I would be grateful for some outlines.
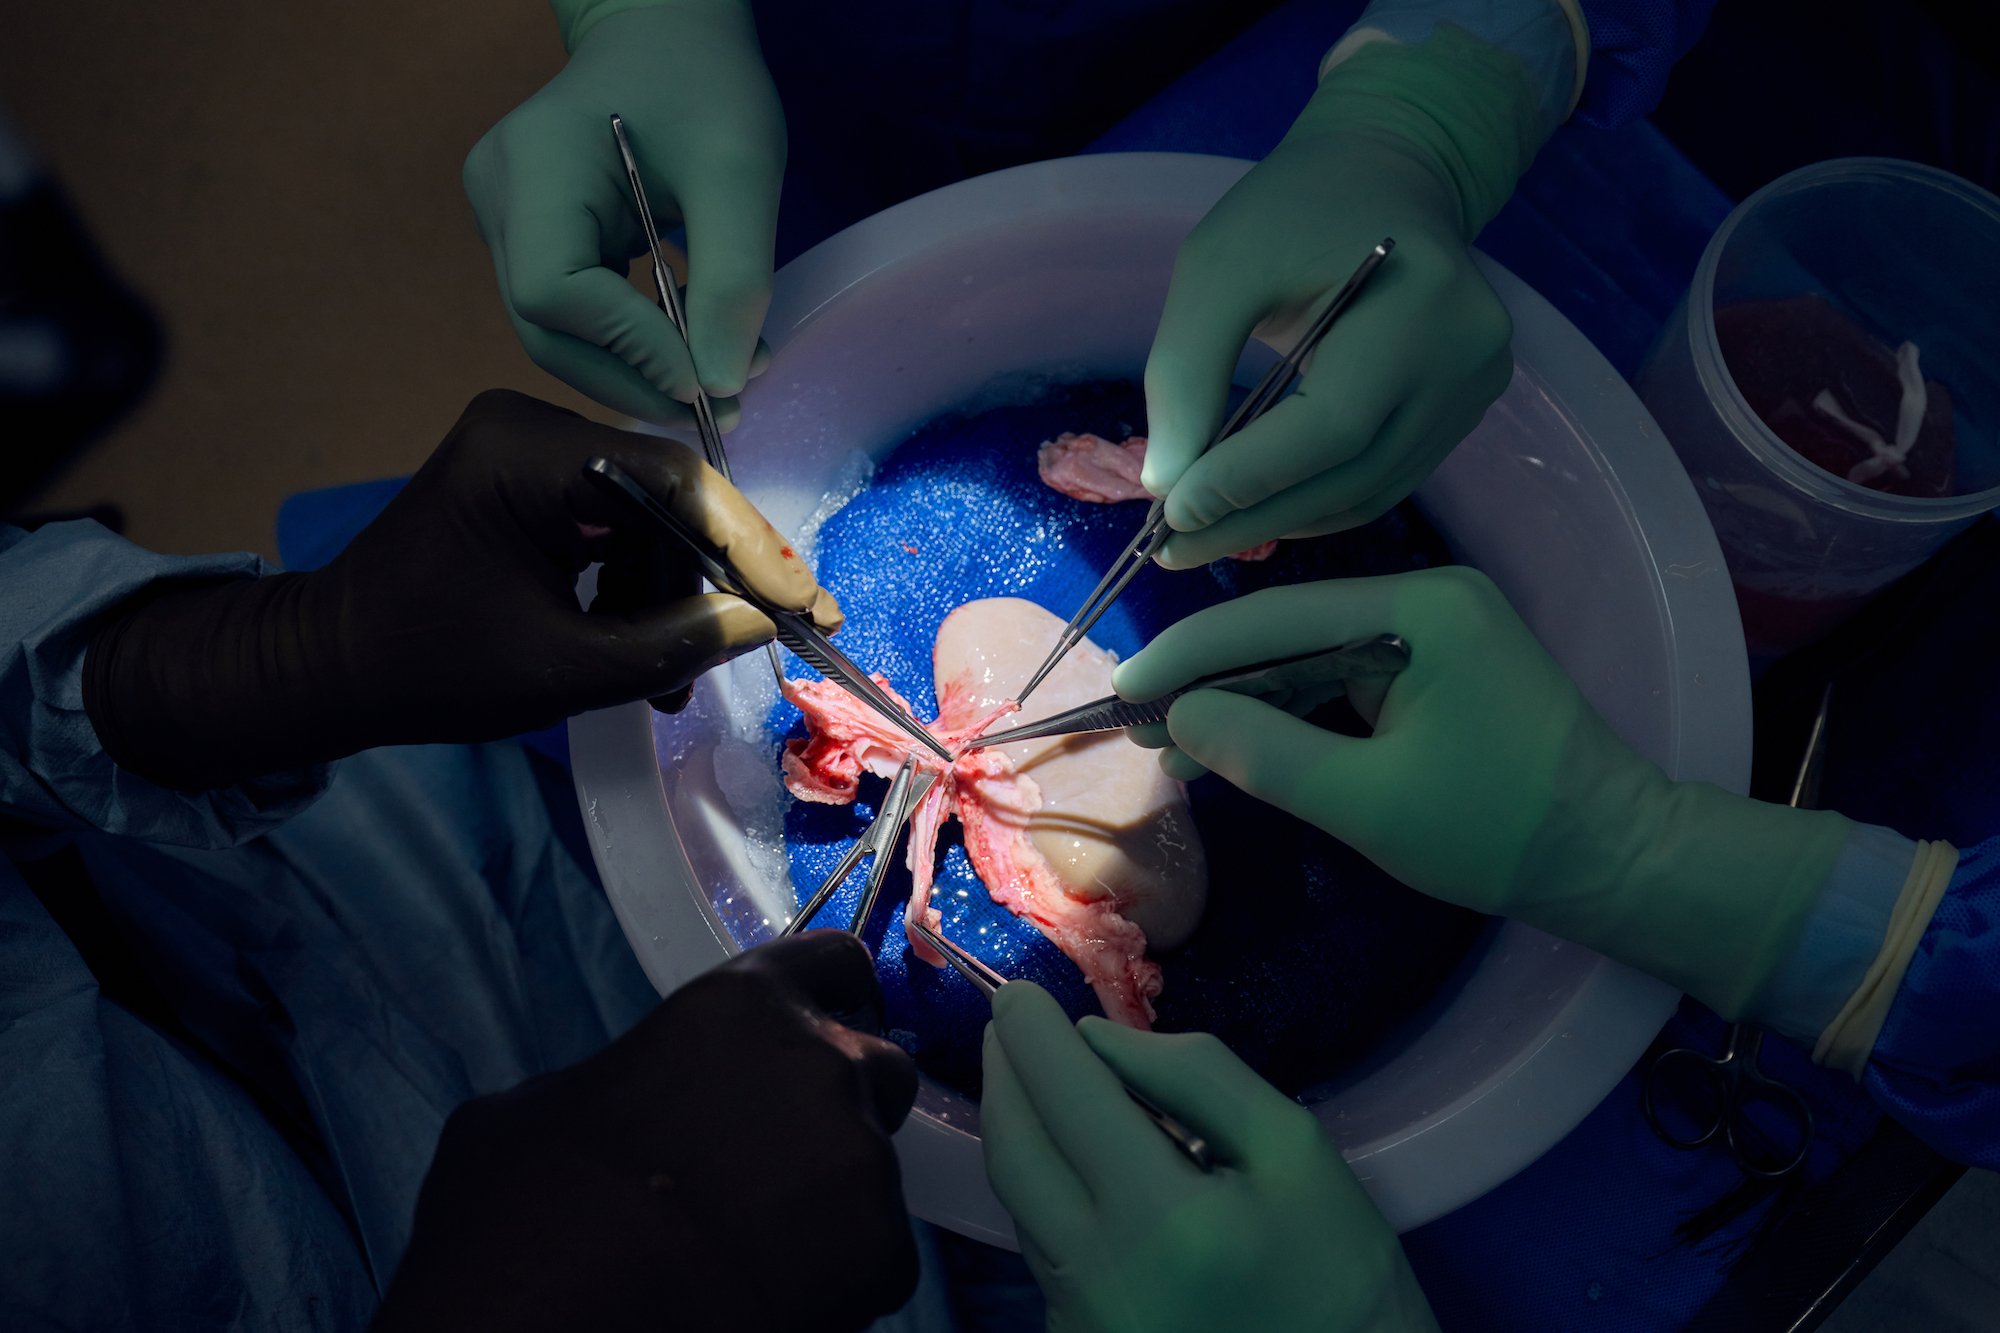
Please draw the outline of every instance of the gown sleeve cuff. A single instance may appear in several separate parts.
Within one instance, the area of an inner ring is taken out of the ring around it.
[[[50,524],[33,533],[0,525],[0,734],[0,815],[41,829],[95,830],[159,844],[204,848],[230,846],[272,829],[317,800],[333,776],[333,765],[317,765],[203,792],[170,791],[118,766],[106,752],[83,705],[85,655],[95,632],[133,598],[159,583],[197,583],[256,578],[270,571],[256,555],[167,556],[146,551],[88,520]]]
[[[1820,1035],[1812,1053],[1815,1062],[1861,1078],[1913,956],[1958,867],[1960,854],[1948,842],[1920,842],[1892,911],[1882,945],[1861,982]]]
[[[1589,28],[1578,0],[1372,0],[1359,19],[1321,61],[1319,79],[1372,41],[1414,45],[1424,42],[1438,23],[1451,24],[1522,60],[1538,92],[1544,138],[1567,119],[1583,96],[1591,48]]]
[[[1803,1045],[1813,1043],[1830,1026],[1862,984],[1886,939],[1892,917],[1920,845],[1885,827],[1855,823],[1792,949],[1747,1016]]]

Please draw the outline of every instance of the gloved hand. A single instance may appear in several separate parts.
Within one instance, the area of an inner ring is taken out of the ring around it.
[[[1159,559],[1168,568],[1191,567],[1278,537],[1325,534],[1370,522],[1410,493],[1478,422],[1512,375],[1510,316],[1471,260],[1469,242],[1504,203],[1545,135],[1535,89],[1521,60],[1442,23],[1421,45],[1368,44],[1329,73],[1280,145],[1220,200],[1183,244],[1145,374],[1151,440],[1141,481],[1166,499],[1171,536]],[[1386,236],[1397,247],[1317,349],[1298,393],[1205,455],[1200,452],[1224,419],[1231,375],[1250,335],[1287,352],[1363,259]]]
[[[206,586],[150,588],[95,633],[84,660],[83,703],[101,742],[118,765],[164,786],[197,791],[320,763],[378,745],[491,740],[545,727],[582,711],[680,691],[705,670],[773,638],[770,618],[737,597],[699,594],[699,569],[681,545],[611,530],[623,514],[580,476],[592,456],[612,458],[680,517],[728,552],[753,590],[786,610],[809,610],[822,629],[838,629],[840,610],[787,543],[741,495],[683,445],[605,427],[524,395],[494,390],[475,399],[439,448],[381,514],[323,569]],[[576,575],[592,560],[605,561],[590,614],[578,609]]]
[[[1437,1327],[1396,1238],[1310,1113],[1266,1083],[1209,1034],[1144,1034],[1089,1016],[1073,1027],[1052,997],[1031,982],[1012,982],[997,992],[985,1043],[981,1131],[988,1173],[996,1193],[1014,1217],[1024,1256],[1047,1300],[1049,1333],[1218,1333],[1223,1332],[1412,1333]],[[1218,1151],[1222,1165],[1206,1174],[1188,1162],[1123,1093],[1119,1076],[1205,1137]]]
[[[544,1330],[857,1330],[908,1301],[919,1269],[890,1135],[904,1120],[918,1087],[915,1066],[900,1048],[841,1024],[841,1014],[880,1015],[881,993],[867,949],[845,932],[821,930],[757,948],[690,981],[611,1046],[580,1064],[460,1106],[448,1120],[419,1198],[411,1241],[373,1327],[377,1333],[450,1328],[516,1333]]]
[[[1380,578],[1341,580],[1264,590],[1197,614],[1171,627],[1113,673],[1114,688],[1139,702],[1219,670],[1393,631],[1410,644],[1410,666],[1395,678],[1354,681],[1349,696],[1375,730],[1367,740],[1337,735],[1244,696],[1202,689],[1177,700],[1165,725],[1173,743],[1161,766],[1178,777],[1196,776],[1204,765],[1250,793],[1344,840],[1401,882],[1450,903],[1518,919],[1668,981],[1730,1019],[1741,1018],[1787,956],[1848,835],[1849,822],[1836,813],[1794,810],[1733,795],[1705,782],[1673,782],[1614,735],[1485,576],[1466,567],[1450,567]],[[1155,727],[1133,737],[1144,745],[1167,742]]]
[[[750,6],[740,0],[667,0],[637,9],[604,0],[554,0],[571,59],[559,75],[484,135],[468,156],[463,178],[482,236],[492,251],[502,297],[523,346],[538,365],[609,408],[658,424],[686,424],[697,380],[712,395],[719,423],[728,430],[739,416],[733,397],[761,367],[758,335],[770,297],[778,197],[786,154],[783,113],[760,51]],[[661,234],[678,222],[686,227],[689,268],[685,301],[694,361],[663,311],[626,281],[627,263],[647,247],[608,118],[621,115]]]

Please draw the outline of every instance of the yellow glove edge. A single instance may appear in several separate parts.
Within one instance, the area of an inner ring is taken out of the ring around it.
[[[1729,793],[1707,782],[1672,782],[1657,766],[1632,754],[1599,718],[1590,713],[1575,723],[1556,766],[1550,814],[1529,840],[1507,899],[1524,904],[1518,919],[1585,946],[1678,987],[1733,1022],[1750,1012],[1797,942],[1853,825],[1836,812],[1798,810]]]
[[[1859,1081],[1915,951],[1959,864],[1959,852],[1945,841],[1922,841],[1894,906],[1880,952],[1847,1002],[1819,1037],[1811,1054],[1815,1063],[1844,1071]]]

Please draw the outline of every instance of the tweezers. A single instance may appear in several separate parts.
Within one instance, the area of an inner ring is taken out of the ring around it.
[[[1212,1172],[1216,1165],[1213,1151],[1204,1138],[1120,1078],[1121,1085],[1129,1098],[1174,1144],[1188,1160],[1204,1172]],[[953,969],[991,1001],[997,990],[1009,980],[921,921],[911,919],[909,926],[943,956]]]
[[[1129,702],[1113,694],[1037,721],[975,738],[964,746],[966,750],[1051,736],[1097,732],[1165,721],[1174,701],[1199,689],[1219,689],[1250,695],[1290,692],[1369,675],[1393,675],[1407,668],[1410,658],[1408,646],[1398,635],[1386,634],[1322,651],[1290,656],[1200,678],[1144,704]]]
[[[666,263],[653,216],[620,115],[613,113],[610,120],[650,253],[658,302],[688,349],[692,365],[692,347],[684,305],[671,269]],[[707,462],[726,479],[734,482],[709,397],[696,379],[693,409]],[[766,645],[766,657],[776,679],[782,683],[785,675],[774,645]]]
[[[717,547],[684,523],[619,466],[604,458],[594,458],[583,467],[584,479],[644,520],[662,537],[675,537],[690,549],[713,586],[748,602],[774,621],[777,640],[829,679],[949,764],[954,757],[932,734],[833,645],[807,615],[779,608],[755,595]]]
[[[685,310],[672,271],[665,261],[658,232],[621,117],[614,113],[609,119],[634,198],[639,218],[650,250],[658,302],[687,347],[692,365],[692,347]],[[693,408],[704,451],[709,464],[725,478],[733,480],[710,400],[696,378]]]
[[[1054,648],[1015,698],[1022,703],[1106,612],[1145,565],[1157,555],[1171,534],[1165,518],[1165,497],[1155,499],[1141,527],[1065,627]],[[1374,247],[1293,349],[1274,366],[1223,423],[1203,451],[1250,424],[1281,400],[1304,364],[1342,313],[1347,309],[1396,244],[1391,237]]]
[[[859,936],[875,905],[892,859],[892,854],[905,824],[937,779],[934,773],[915,774],[913,759],[906,757],[873,821],[809,899],[779,933],[780,939],[803,931],[839,887],[844,884],[863,856],[873,855],[875,860],[847,930]]]

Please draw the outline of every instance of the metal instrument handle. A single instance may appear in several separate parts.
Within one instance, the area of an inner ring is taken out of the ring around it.
[[[754,605],[775,623],[777,638],[798,656],[949,764],[953,757],[934,736],[863,673],[805,615],[779,608],[752,593],[727,562],[722,550],[684,522],[614,462],[601,457],[589,460],[582,471],[585,479],[601,491],[636,509],[660,530],[687,545],[713,586]]]
[[[1259,418],[1280,400],[1335,321],[1359,295],[1363,287],[1396,246],[1393,238],[1386,238],[1374,247],[1290,351],[1272,366],[1204,446],[1204,451]],[[1145,565],[1159,553],[1170,535],[1164,512],[1164,498],[1154,499],[1143,524],[1066,625],[1055,646],[1016,697],[1016,702],[1024,702],[1112,605]]]
[[[1088,702],[1042,720],[976,738],[967,749],[1055,736],[1112,730],[1165,721],[1174,701],[1195,690],[1211,688],[1251,695],[1301,689],[1366,675],[1395,674],[1407,668],[1411,651],[1399,636],[1385,634],[1359,642],[1273,660],[1206,676],[1148,702],[1134,704],[1115,695]]]
[[[902,831],[914,807],[913,788],[914,757],[906,756],[886,797],[883,808],[868,833],[875,859],[849,924],[849,932],[860,937],[878,899]]]
[[[1202,1171],[1211,1173],[1216,1165],[1213,1150],[1204,1138],[1120,1078],[1121,1086],[1131,1100],[1174,1144],[1177,1149]],[[947,963],[990,1001],[1007,979],[921,921],[911,921],[911,927],[946,959]]]
[[[886,876],[890,855],[911,815],[929,793],[939,775],[929,772],[917,773],[904,780],[913,767],[913,760],[907,756],[874,818],[817,889],[778,933],[781,939],[803,931],[850,876],[863,857],[873,854],[876,858],[849,930],[859,936]],[[899,802],[899,786],[904,790]]]
[[[1657,1056],[1642,1082],[1642,1111],[1655,1136],[1671,1147],[1682,1150],[1699,1149],[1720,1135],[1733,1161],[1746,1174],[1766,1179],[1780,1179],[1800,1169],[1808,1158],[1817,1127],[1810,1105],[1794,1088],[1764,1074],[1758,1064],[1764,1032],[1753,1024],[1732,1024],[1723,1054],[1719,1058],[1691,1048],[1673,1048]],[[1716,1100],[1715,1118],[1694,1138],[1681,1137],[1668,1129],[1655,1104],[1662,1071],[1676,1062],[1689,1063],[1710,1081]],[[1797,1151],[1781,1164],[1768,1166],[1755,1159],[1740,1137],[1747,1102],[1762,1099],[1779,1105],[1800,1131]]]
[[[1006,983],[1006,978],[920,920],[912,920],[909,925],[944,957],[950,966],[977,989],[990,1001],[999,988]]]
[[[622,160],[651,255],[658,302],[688,349],[692,367],[692,346],[685,310],[670,268],[666,263],[660,239],[621,116],[614,113],[610,117],[610,123]],[[707,462],[727,479],[732,476],[710,400],[697,379],[693,409]]]
[[[1723,1129],[1728,1117],[1729,1089],[1719,1060],[1693,1048],[1673,1048],[1660,1054],[1648,1070],[1642,1086],[1642,1112],[1656,1136],[1670,1147],[1682,1150],[1698,1149],[1713,1140]],[[1715,1118],[1707,1128],[1692,1138],[1677,1135],[1668,1128],[1658,1112],[1656,1105],[1659,1081],[1663,1070],[1677,1062],[1688,1062],[1713,1081],[1717,1107]]]
[[[848,851],[812,896],[779,932],[779,939],[792,936],[807,928],[810,922],[845,881],[869,850],[870,839],[865,833]]]

